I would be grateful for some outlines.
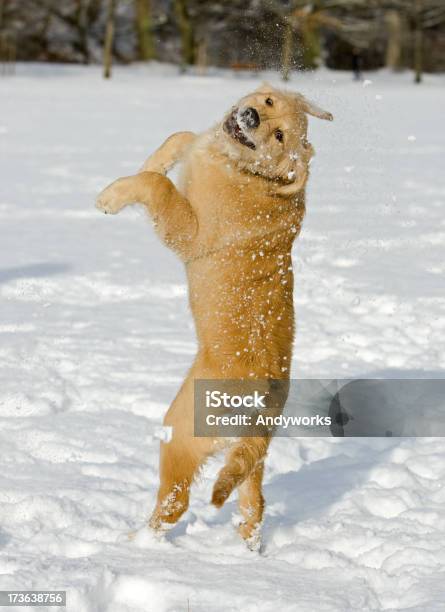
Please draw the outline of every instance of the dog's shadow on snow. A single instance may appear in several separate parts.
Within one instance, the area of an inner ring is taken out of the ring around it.
[[[70,267],[69,265],[62,263],[41,262],[43,263],[38,263],[8,268],[0,268],[0,284],[2,284],[19,279],[28,278],[33,278],[50,276],[65,273]]]
[[[351,438],[346,437],[338,439],[335,455],[306,464],[296,472],[291,471],[274,477],[265,485],[264,490],[267,503],[267,513],[264,528],[264,538],[266,545],[276,527],[290,525],[323,515],[329,508],[347,494],[368,480],[370,473],[374,468],[387,462],[394,449],[403,443],[404,438],[391,437],[371,438]],[[383,379],[387,380],[418,379],[445,379],[445,370],[434,371],[386,369],[369,372],[360,377],[364,379]]]
[[[344,453],[338,448],[339,454],[304,465],[299,471],[276,475],[264,488],[267,504],[267,511],[264,529],[265,541],[276,527],[281,526],[291,525],[323,515],[329,508],[346,494],[367,480],[371,469],[383,461],[400,442],[397,438],[381,440],[380,449],[371,446],[360,449],[359,456],[352,457],[348,454],[353,450],[346,437],[340,444],[344,444],[348,447]]]
[[[10,540],[11,540],[11,536],[5,532],[0,528],[0,550],[5,547]]]

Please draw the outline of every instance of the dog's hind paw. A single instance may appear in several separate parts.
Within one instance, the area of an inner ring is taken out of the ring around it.
[[[222,488],[215,488],[212,495],[211,502],[216,508],[221,508],[230,495],[230,491],[228,491]]]
[[[235,479],[231,473],[227,473],[224,468],[220,473],[217,480],[214,485],[212,494],[211,503],[218,508],[221,508],[226,501],[230,496],[237,484]]]
[[[261,524],[262,523],[258,523],[253,526],[246,523],[241,523],[239,526],[238,531],[242,538],[243,538],[248,549],[254,552],[260,552],[262,543]]]
[[[259,538],[250,538],[244,542],[249,550],[255,553],[261,553],[262,547],[262,541],[261,537],[257,537]]]

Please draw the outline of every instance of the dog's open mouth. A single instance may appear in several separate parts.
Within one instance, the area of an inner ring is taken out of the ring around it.
[[[234,109],[224,123],[223,126],[224,131],[241,144],[246,146],[252,149],[256,148],[255,144],[247,137],[242,128],[239,124],[237,117],[238,113],[238,109]]]

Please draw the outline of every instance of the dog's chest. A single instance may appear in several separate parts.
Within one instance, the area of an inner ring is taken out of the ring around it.
[[[206,217],[211,224],[217,219],[222,225],[229,223],[232,227],[239,225],[246,229],[261,220],[266,221],[266,216],[270,205],[261,181],[259,177],[238,171],[230,160],[217,156],[213,157],[210,153],[200,152],[187,162],[182,179],[183,191],[194,209],[203,221]]]

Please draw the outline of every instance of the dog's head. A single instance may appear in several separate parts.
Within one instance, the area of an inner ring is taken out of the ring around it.
[[[281,195],[289,196],[296,193],[306,184],[309,163],[314,151],[307,139],[307,114],[326,120],[333,120],[332,115],[318,107],[300,94],[280,91],[266,83],[252,93],[242,98],[224,118],[219,131],[224,152],[231,158],[235,160],[240,168],[280,183],[276,190]]]

